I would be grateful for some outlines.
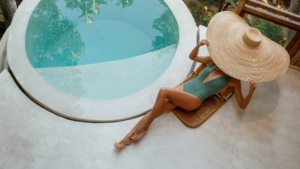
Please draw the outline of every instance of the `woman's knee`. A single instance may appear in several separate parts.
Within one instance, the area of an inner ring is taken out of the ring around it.
[[[166,97],[169,90],[168,88],[164,87],[160,89],[158,95],[160,97]]]

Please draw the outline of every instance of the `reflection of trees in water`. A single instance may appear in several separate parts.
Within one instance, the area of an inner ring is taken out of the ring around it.
[[[26,49],[28,57],[34,68],[64,66],[77,65],[77,62],[80,58],[81,54],[85,53],[85,44],[82,40],[82,38],[73,22],[62,16],[61,12],[55,4],[56,0],[42,0],[38,5],[33,12],[30,19],[27,30],[26,35]]]
[[[66,7],[72,9],[78,9],[80,14],[79,18],[84,17],[85,17],[85,21],[88,23],[92,23],[93,21],[91,17],[92,15],[99,14],[99,6],[102,5],[107,4],[107,0],[64,0],[66,3]]]
[[[77,18],[85,17],[86,24],[87,23],[92,23],[93,21],[91,17],[92,16],[100,13],[100,8],[99,10],[100,5],[106,5],[108,1],[109,0],[64,0],[66,3],[66,7],[72,9],[77,9],[81,15]],[[131,6],[133,4],[133,0],[118,0],[117,5],[118,6],[122,6],[122,8]]]
[[[61,72],[58,78],[56,73],[50,69],[42,69],[46,67],[54,67],[76,65],[78,60],[80,60],[81,54],[85,53],[85,44],[82,40],[82,38],[73,22],[64,17],[56,4],[57,0],[42,0],[35,9],[31,15],[26,34],[26,48],[27,56],[34,68],[41,68],[41,72],[37,70],[46,81],[66,93],[78,96],[82,96],[86,91],[81,84],[81,79],[78,75],[81,73],[79,69],[73,68],[67,72]]]
[[[122,8],[131,6],[133,4],[133,0],[118,0],[117,6],[122,6]]]
[[[157,36],[156,35],[155,40],[152,41],[152,45],[153,49],[150,50],[153,51],[158,50],[164,48],[173,44],[177,45],[179,40],[179,31],[177,22],[172,12],[165,2],[163,0],[159,0],[161,4],[165,7],[165,10],[161,16],[153,21],[152,27],[162,33],[162,36]],[[167,51],[166,51],[164,52],[169,52]]]

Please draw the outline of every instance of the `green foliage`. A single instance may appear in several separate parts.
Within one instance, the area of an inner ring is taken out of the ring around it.
[[[164,0],[159,0],[161,5],[162,5],[166,8],[169,8],[167,4],[166,4]]]
[[[225,3],[229,3],[233,6],[231,7],[235,7],[236,3],[238,0],[225,0]]]
[[[207,16],[202,17],[202,21],[204,26],[207,26],[210,21],[212,18],[216,13],[212,11],[208,11],[208,12]]]
[[[190,8],[192,15],[195,20],[195,21],[197,24],[198,25],[202,22],[201,19],[201,17],[204,12],[203,10],[205,9],[201,6],[198,6],[197,3],[193,2],[194,1],[189,1],[189,4],[188,4]]]
[[[100,13],[100,8],[99,10],[100,5],[106,5],[108,2],[108,0],[64,0],[66,3],[66,7],[72,9],[77,9],[80,14],[79,18],[84,17],[87,23],[93,23],[92,16]],[[115,5],[120,6],[123,8],[131,6],[133,4],[133,0],[118,0],[117,4]]]
[[[155,40],[152,41],[152,45],[153,49],[151,49],[151,51],[155,51],[159,49],[161,49],[174,44],[177,45],[179,40],[179,31],[178,27],[177,22],[171,10],[166,6],[165,10],[161,16],[160,17],[155,19],[152,24],[152,27],[157,30],[163,35],[161,36],[157,36],[156,35]],[[161,3],[165,3],[161,0]]]
[[[283,0],[283,3],[284,5],[289,7],[291,2],[291,0]]]
[[[87,23],[92,23],[93,21],[91,17],[92,15],[99,14],[99,6],[105,4],[107,4],[107,0],[65,0],[66,4],[66,7],[72,9],[78,9],[80,14],[79,18],[84,17]]]
[[[283,46],[285,45],[284,34],[283,36],[282,28],[281,26],[271,22],[255,17],[250,17],[253,19],[249,20],[247,19],[245,20],[249,23],[248,24],[257,29],[260,30],[263,35],[278,43]]]
[[[117,6],[122,6],[122,8],[131,6],[133,4],[133,0],[118,0]]]
[[[26,53],[30,62],[34,68],[39,68],[63,66],[75,66],[80,59],[81,55],[86,52],[85,45],[79,32],[78,32],[74,23],[62,15],[62,12],[58,8],[56,4],[57,0],[42,0],[34,10],[31,16],[27,27],[25,47],[26,47]],[[81,71],[73,67],[69,67],[68,72],[64,72],[64,76],[57,76],[54,71],[49,71],[39,74],[43,77],[47,76],[52,78],[46,78],[48,83],[59,89],[67,89],[69,94],[77,96],[82,96],[86,93],[86,89],[83,88],[81,82]],[[59,79],[51,77],[63,77]],[[69,78],[65,78],[66,75]],[[77,90],[71,90],[75,88]]]
[[[212,11],[208,11],[208,13],[207,18],[209,22],[212,18],[216,13],[215,13]]]
[[[198,1],[188,1],[188,6],[195,21],[197,25],[202,25],[207,26],[213,15],[214,17],[215,13],[210,8],[212,5],[218,8],[221,1],[222,0],[198,0],[199,2],[200,3],[195,3]]]
[[[189,6],[194,8],[197,7],[198,7],[196,3],[192,1],[189,1]]]
[[[208,4],[211,5],[215,3],[215,0],[208,0]]]
[[[194,10],[196,9],[192,9],[192,15],[195,19],[196,18],[198,17],[198,13]]]
[[[46,63],[46,67],[72,65],[77,65],[77,61],[80,60],[81,55],[86,52],[85,48],[85,44],[82,40],[82,37],[76,28],[76,25],[71,21],[62,15],[61,12],[55,4],[56,0],[49,0],[45,1],[41,1],[35,9],[29,21],[27,30],[26,35],[26,48],[27,56],[31,56],[33,57],[28,57],[33,67],[38,68],[45,67]]]

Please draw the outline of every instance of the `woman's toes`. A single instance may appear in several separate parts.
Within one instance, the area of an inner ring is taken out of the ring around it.
[[[115,143],[114,145],[116,148],[120,148],[119,143]]]
[[[123,148],[124,146],[129,145],[133,142],[132,141],[130,137],[126,138],[121,141],[122,142],[116,143],[113,145],[117,148]]]

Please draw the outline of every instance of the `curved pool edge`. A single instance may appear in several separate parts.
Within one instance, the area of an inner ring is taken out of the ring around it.
[[[56,89],[45,81],[34,69],[29,62],[26,55],[25,46],[25,34],[29,18],[39,0],[26,0],[19,6],[12,23],[7,46],[8,56],[8,61],[11,69],[20,85],[32,99],[48,110],[60,116],[77,121],[94,122],[109,122],[127,120],[142,115],[149,110],[153,106],[158,90],[162,87],[174,87],[184,79],[188,73],[193,62],[187,58],[190,52],[197,43],[197,28],[193,18],[185,4],[180,0],[165,0],[177,20],[179,28],[180,36],[177,50],[173,59],[169,67],[154,83],[138,92],[128,96],[119,99],[109,100],[92,100],[75,97],[62,92]],[[108,112],[121,112],[116,115]],[[120,106],[115,106],[116,101]],[[150,96],[141,98],[139,96]]]

